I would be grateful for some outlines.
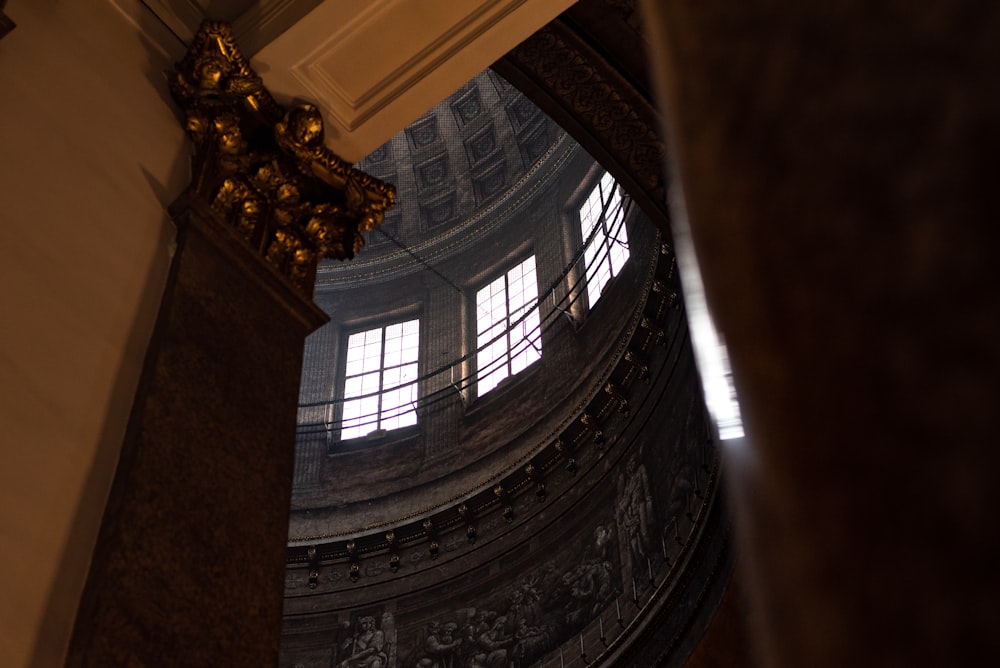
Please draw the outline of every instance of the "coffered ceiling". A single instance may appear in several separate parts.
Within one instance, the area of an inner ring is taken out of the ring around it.
[[[328,146],[351,163],[360,160],[564,10],[573,0],[323,0],[142,0],[142,4],[184,42],[189,41],[203,18],[226,20],[233,25],[237,40],[270,91],[283,103],[301,99],[317,103],[324,111]]]

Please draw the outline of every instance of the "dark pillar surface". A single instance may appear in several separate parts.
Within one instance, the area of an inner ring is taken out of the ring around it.
[[[172,272],[147,358],[70,647],[68,666],[262,666],[277,665],[299,380],[304,338],[327,317],[249,249],[237,231],[222,224],[202,202],[183,198],[174,208],[180,234]]]
[[[996,665],[1000,661],[995,560],[1000,539],[1000,458],[996,447],[1000,398],[1000,323],[996,283],[996,157],[999,153],[1000,5],[991,2],[939,1],[917,3],[645,0],[676,170],[710,305],[728,347],[747,432],[746,448],[730,449],[728,462],[742,538],[747,587],[766,665],[799,667]]]

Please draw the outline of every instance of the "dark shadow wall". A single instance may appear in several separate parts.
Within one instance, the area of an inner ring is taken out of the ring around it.
[[[711,307],[727,344],[744,411],[748,447],[727,453],[741,533],[747,589],[764,666],[926,666],[993,665],[1000,659],[995,558],[1000,537],[994,511],[1000,504],[1000,468],[996,449],[1000,324],[993,245],[996,198],[992,164],[1000,144],[996,74],[1000,65],[1000,10],[995,3],[972,1],[898,3],[645,2],[659,89],[674,150],[671,166],[679,178],[690,230]]]

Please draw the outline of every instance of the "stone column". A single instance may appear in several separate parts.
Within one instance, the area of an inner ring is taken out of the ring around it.
[[[337,375],[336,361],[341,331],[335,323],[326,323],[306,339],[301,383],[299,391],[298,428],[296,440],[296,461],[293,491],[293,506],[300,496],[314,493],[319,489],[323,464],[329,451],[331,434],[327,425],[331,417],[331,403],[336,393],[335,382]],[[315,296],[316,305],[324,304],[320,296]]]
[[[170,279],[147,358],[70,647],[68,666],[145,666],[277,665],[287,530],[291,490],[297,398],[304,337],[326,320],[325,315],[249,248],[234,228],[224,225],[201,201],[184,199],[177,205],[178,245]]]
[[[172,96],[184,112],[184,125],[195,146],[191,186],[170,210],[179,230],[177,250],[145,364],[69,649],[69,666],[262,666],[277,665],[294,456],[297,403],[305,337],[328,319],[310,300],[319,258],[351,259],[360,246],[360,233],[377,227],[394,201],[394,188],[350,167],[324,145],[322,117],[312,104],[285,108],[275,101],[240,52],[227,24],[205,21],[168,80]]]
[[[645,0],[677,181],[685,204],[674,209],[679,238],[688,220],[712,312],[727,343],[748,437],[726,454],[743,543],[743,564],[765,665],[801,667],[994,665],[1000,660],[996,605],[1000,460],[997,443],[1000,397],[1000,329],[994,244],[996,216],[995,156],[999,153],[1000,6],[990,2],[951,0],[906,5],[848,0],[832,3]]]
[[[451,371],[446,370],[425,380],[420,392],[422,397],[433,396],[432,405],[423,407],[419,417],[424,423],[422,430],[425,447],[424,456],[428,463],[436,463],[455,456],[455,446],[459,439],[459,428],[464,412],[464,402],[461,392],[461,365],[454,365]],[[466,297],[454,287],[437,282],[429,287],[423,314],[425,336],[421,345],[426,362],[421,374],[440,368],[443,362],[459,359],[464,353],[463,301]]]

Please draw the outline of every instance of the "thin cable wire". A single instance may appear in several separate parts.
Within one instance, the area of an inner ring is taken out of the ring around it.
[[[540,323],[532,333],[538,332],[535,337],[522,339],[518,344],[526,342],[533,345],[532,341],[552,329],[559,315],[570,312],[571,307],[586,293],[587,283],[609,256],[611,249],[611,243],[603,244],[603,253],[591,262],[558,301],[553,301],[553,307],[542,314],[540,307],[529,309],[503,332],[476,350],[419,377],[413,381],[387,390],[407,387],[414,383],[422,383],[453,369],[515,329],[536,310],[540,313]],[[440,403],[449,399],[455,390],[461,392],[474,385],[478,377],[492,369],[488,368],[467,375],[443,388],[419,397],[419,408],[427,410]],[[604,226],[597,224],[548,289],[536,301],[540,305],[556,292],[566,277],[579,262]],[[338,429],[343,419],[298,423],[297,434],[326,433]],[[626,193],[622,193],[622,214],[613,230],[607,229],[606,236],[612,240],[618,239],[620,229],[631,216],[634,202]],[[393,237],[383,232],[383,234],[458,291],[462,292],[460,288]],[[300,409],[343,404],[346,399],[340,398],[331,400],[298,404]],[[355,422],[355,426],[377,425],[378,417],[377,413],[352,418],[352,422],[364,418],[372,419],[359,423]],[[605,221],[612,201],[610,197],[602,206],[601,216]],[[396,410],[410,410],[407,405]],[[364,396],[374,396],[380,393],[371,393]],[[352,401],[364,397],[351,397]]]
[[[577,289],[582,283],[585,287],[587,281],[607,257],[610,250],[606,245],[604,255],[594,259],[578,281],[571,285],[569,290],[541,320],[538,330],[540,338],[542,332],[551,330],[553,320],[564,311],[559,306],[566,303],[571,306],[585,294],[585,288]],[[425,410],[443,401],[447,400],[455,389],[463,390],[473,385],[477,377],[484,372],[479,370],[474,374],[468,375],[446,388],[428,394],[420,398],[420,404]],[[543,296],[547,298],[555,291],[574,265],[578,263],[585,250],[595,238],[597,232],[597,227],[564,269],[560,276]],[[342,420],[326,421],[300,424],[299,434],[324,432],[338,427]],[[457,364],[468,359],[479,350],[417,378],[414,382],[424,381],[453,368]],[[617,236],[620,229],[631,212],[632,200],[627,198],[623,203],[624,215],[619,218],[619,223],[608,236]],[[316,402],[300,405],[301,408],[333,405],[343,403],[344,399],[335,399],[331,401]],[[354,418],[373,418],[357,426],[365,426],[377,423],[378,415],[371,414]],[[518,326],[527,314],[512,325],[507,331]],[[485,345],[489,345],[506,334],[502,333]],[[602,211],[602,216],[606,216],[610,200]]]
[[[376,228],[378,232],[391,241],[421,264],[440,278],[459,293],[461,293],[462,289],[427,262],[395,237],[380,228]]]

